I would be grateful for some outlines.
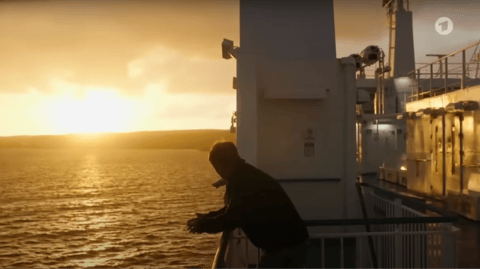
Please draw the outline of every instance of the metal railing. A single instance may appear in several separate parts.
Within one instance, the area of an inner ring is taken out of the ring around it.
[[[408,73],[411,83],[411,90],[410,101],[418,100],[424,98],[442,94],[474,85],[480,84],[480,54],[478,51],[479,41],[462,49],[445,56],[433,62],[424,65]],[[470,58],[467,63],[467,52]]]
[[[220,241],[220,246],[217,250],[213,263],[212,267],[213,269],[218,268],[225,268],[226,264],[224,258],[226,254],[227,247],[230,239],[230,232],[223,232]]]
[[[331,220],[310,220],[305,222],[308,227],[319,226],[331,226],[364,225],[372,229],[368,232],[342,233],[333,233],[311,234],[310,239],[312,244],[307,259],[307,267],[316,267],[327,268],[331,267],[382,268],[411,268],[415,267],[432,268],[449,268],[458,267],[457,234],[459,230],[451,225],[457,220],[457,216],[446,212],[408,197],[364,183],[357,184],[370,189],[365,194],[365,199],[370,201],[367,205],[368,212],[375,218]],[[237,261],[232,267],[245,268],[255,266],[258,262],[261,255],[260,251],[254,247],[243,234],[237,234],[231,237],[237,246],[242,246],[230,252],[229,259],[235,257]],[[222,240],[220,249],[226,247],[229,240]],[[421,209],[414,209],[405,205],[406,203]],[[211,268],[220,268],[215,262]],[[217,256],[214,260],[218,262],[219,258]]]

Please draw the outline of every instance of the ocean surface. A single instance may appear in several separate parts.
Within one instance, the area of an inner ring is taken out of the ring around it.
[[[195,216],[195,212],[207,212],[222,207],[224,187],[216,189],[210,185],[219,178],[207,159],[208,153],[194,150],[98,150],[20,149],[0,149],[0,267],[47,268],[69,267],[80,268],[121,268],[210,267],[221,235],[191,235],[186,228],[186,221]]]

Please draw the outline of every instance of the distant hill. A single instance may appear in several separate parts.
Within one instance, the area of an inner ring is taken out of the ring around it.
[[[109,148],[132,149],[194,149],[208,151],[215,141],[230,141],[236,143],[235,139],[235,135],[228,130],[178,130],[174,131],[151,131],[127,133],[108,133],[86,134],[53,135],[0,137],[0,148],[12,147],[29,148]]]

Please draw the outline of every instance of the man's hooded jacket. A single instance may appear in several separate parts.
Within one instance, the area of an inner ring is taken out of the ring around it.
[[[261,248],[268,252],[276,252],[285,247],[300,244],[306,241],[309,237],[307,229],[304,223],[290,199],[278,182],[267,174],[247,163],[243,160],[239,160],[236,164],[231,177],[227,179],[226,192],[227,201],[225,207],[217,211],[213,211],[206,215],[208,217],[200,221],[199,227],[202,232],[215,233],[241,228],[249,239],[256,247]]]

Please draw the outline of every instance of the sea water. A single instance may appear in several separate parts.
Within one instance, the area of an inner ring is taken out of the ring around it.
[[[9,148],[0,150],[0,267],[56,267],[146,268],[151,267],[210,267],[221,235],[191,235],[186,228],[186,221],[195,216],[194,212],[207,212],[222,207],[224,187],[216,189],[210,185],[219,177],[207,160],[208,153],[194,150],[113,150],[33,149]]]

